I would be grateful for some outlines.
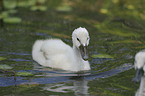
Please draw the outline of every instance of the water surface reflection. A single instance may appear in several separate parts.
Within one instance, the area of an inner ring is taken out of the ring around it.
[[[75,96],[88,96],[89,95],[88,91],[89,87],[88,85],[88,81],[82,78],[79,79],[79,77],[77,80],[73,80],[73,81],[62,84],[63,83],[55,84],[46,84],[44,88],[43,86],[43,90],[45,90],[53,92],[57,92],[66,93],[73,92]]]

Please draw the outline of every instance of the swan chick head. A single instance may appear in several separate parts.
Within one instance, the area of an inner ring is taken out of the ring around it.
[[[135,78],[134,76],[133,81],[138,82],[140,81],[142,76],[144,75],[145,67],[145,50],[138,52],[135,56],[135,63],[134,64],[136,71]]]
[[[138,52],[135,56],[135,61],[134,66],[135,64],[135,69],[139,69],[144,68],[145,64],[145,50],[143,51]],[[145,69],[144,70],[145,72]]]
[[[86,28],[78,27],[80,28],[75,29],[72,34],[73,46],[74,47],[75,47],[80,50],[81,55],[84,60],[88,60],[87,49],[85,48],[89,45],[89,41],[90,39],[89,34]]]

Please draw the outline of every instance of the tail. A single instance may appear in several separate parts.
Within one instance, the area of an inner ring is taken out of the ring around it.
[[[45,57],[43,56],[43,52],[40,51],[42,50],[40,50],[42,45],[44,41],[42,40],[37,40],[34,44],[32,50],[32,56],[33,60],[34,60],[40,64],[43,65],[45,62]]]

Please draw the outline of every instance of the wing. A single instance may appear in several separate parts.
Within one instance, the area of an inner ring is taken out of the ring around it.
[[[50,56],[52,56],[60,54],[66,54],[71,50],[73,49],[68,45],[66,44],[61,40],[59,39],[48,39],[50,40],[45,40],[41,48],[41,53],[42,51],[44,56],[47,60],[49,57]]]

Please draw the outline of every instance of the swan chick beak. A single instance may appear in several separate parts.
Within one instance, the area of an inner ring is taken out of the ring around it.
[[[144,73],[143,68],[138,69],[136,70],[136,74],[134,78],[133,79],[134,82],[139,82],[141,79]]]
[[[83,60],[87,61],[88,59],[87,46],[80,45],[79,50],[80,48],[81,57],[82,55]]]

